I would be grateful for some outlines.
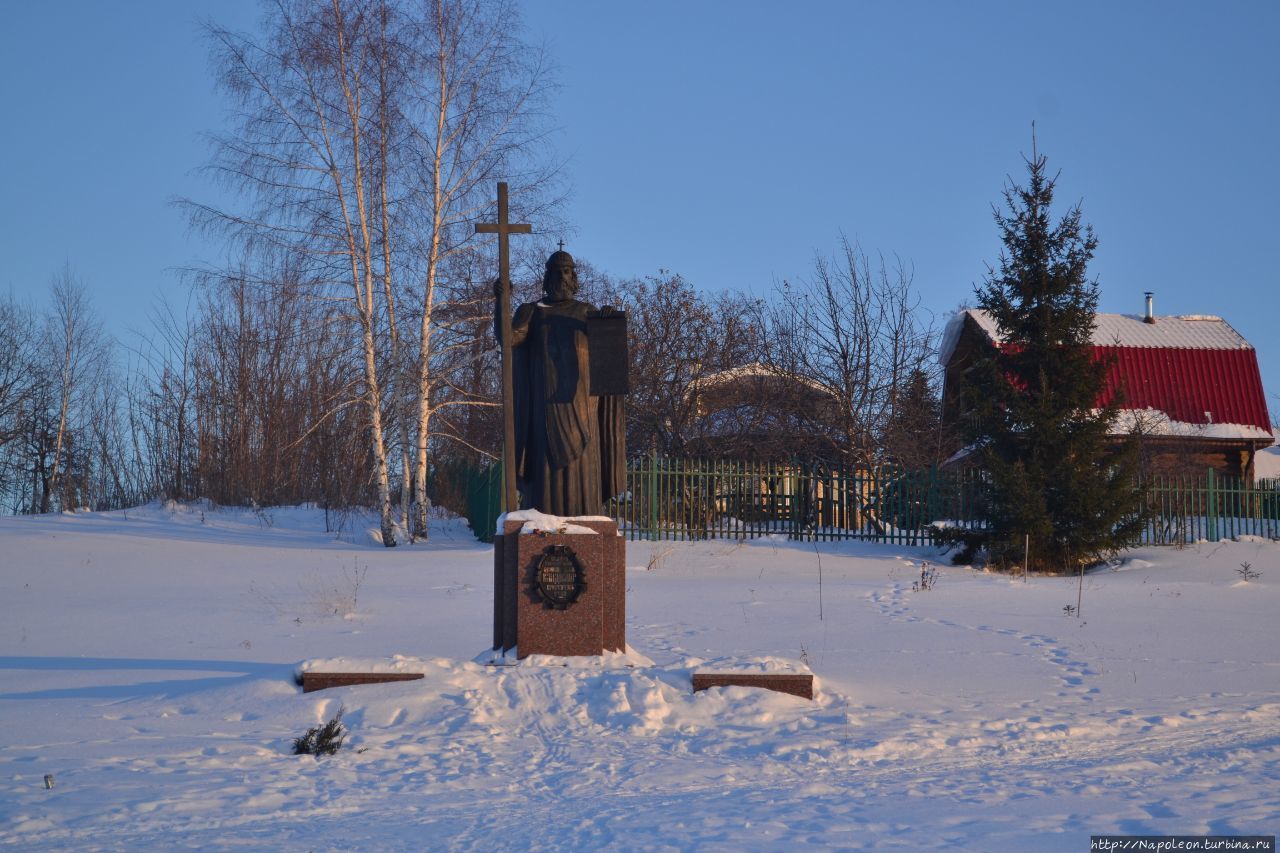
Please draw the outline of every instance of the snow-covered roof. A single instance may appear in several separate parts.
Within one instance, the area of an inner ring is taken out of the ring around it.
[[[1157,316],[1154,323],[1147,323],[1142,315],[1097,313],[1091,341],[1095,346],[1226,350],[1231,349],[1252,349],[1251,345],[1222,318],[1212,315]],[[939,352],[939,362],[944,365],[948,362],[958,341],[965,317],[970,316],[993,342],[1001,340],[994,319],[985,310],[969,309],[955,315],[947,324]]]
[[[1280,445],[1274,445],[1257,453],[1255,457],[1255,479],[1280,479]]]
[[[753,362],[748,364],[712,373],[694,380],[690,387],[690,392],[704,392],[726,384],[732,384],[745,379],[783,380],[800,384],[825,394],[831,393],[829,389],[814,379],[785,371],[759,362]]]
[[[1233,439],[1270,440],[1274,438],[1271,430],[1248,424],[1228,423],[1192,423],[1171,419],[1166,412],[1152,408],[1140,409],[1123,409],[1118,412],[1110,430],[1112,435],[1124,435],[1135,431],[1148,436],[1175,437],[1192,437],[1210,439]]]

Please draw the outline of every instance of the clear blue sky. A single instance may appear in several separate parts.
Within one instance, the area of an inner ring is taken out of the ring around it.
[[[1101,242],[1092,270],[1101,282],[1103,311],[1138,312],[1144,290],[1155,290],[1157,313],[1218,313],[1256,345],[1269,393],[1280,394],[1280,275],[1277,271],[1280,173],[1280,3],[1025,2],[607,2],[533,0],[523,5],[529,40],[546,42],[559,66],[558,141],[572,185],[570,249],[616,277],[675,270],[700,287],[767,293],[777,281],[807,275],[815,251],[832,251],[842,232],[865,248],[910,262],[924,306],[941,316],[968,298],[1000,249],[990,212],[1008,175],[1020,179],[1034,119],[1041,149],[1060,172],[1059,200],[1080,201]],[[145,327],[145,314],[158,293],[185,299],[173,267],[216,258],[220,249],[189,234],[172,196],[217,197],[196,171],[209,154],[200,134],[222,127],[223,112],[196,22],[207,15],[234,27],[253,27],[257,6],[238,0],[12,3],[6,10],[7,45],[0,55],[0,90],[5,118],[0,154],[6,174],[0,215],[1,287],[34,298],[66,262],[88,283],[112,330]]]

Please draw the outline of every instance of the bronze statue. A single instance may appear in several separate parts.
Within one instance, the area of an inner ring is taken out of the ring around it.
[[[514,376],[515,467],[521,507],[560,516],[598,515],[605,501],[625,490],[625,442],[623,400],[624,387],[603,389],[592,380],[592,351],[600,362],[626,359],[625,343],[611,353],[601,354],[599,341],[589,342],[589,329],[600,327],[595,318],[620,316],[609,307],[600,312],[591,304],[577,299],[578,284],[573,257],[563,250],[554,252],[547,261],[541,301],[520,305],[513,316],[511,345]],[[601,364],[597,373],[617,373],[617,364]],[[501,338],[499,316],[495,316],[495,333]]]

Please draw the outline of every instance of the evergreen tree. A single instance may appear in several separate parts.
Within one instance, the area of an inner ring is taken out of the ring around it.
[[[892,410],[879,440],[887,458],[911,471],[920,471],[942,462],[957,449],[951,430],[942,420],[941,401],[931,376],[923,368],[914,368],[894,401]]]
[[[1030,535],[1031,565],[1044,570],[1070,570],[1094,563],[1130,542],[1141,526],[1136,478],[1136,443],[1131,439],[1118,448],[1109,434],[1120,400],[1099,406],[1109,364],[1097,357],[1090,345],[1099,293],[1097,281],[1088,279],[1086,269],[1097,244],[1092,228],[1082,224],[1079,203],[1053,225],[1051,211],[1056,179],[1047,176],[1046,161],[1033,147],[1026,186],[1010,185],[1004,192],[1006,211],[994,210],[1003,245],[998,269],[990,268],[983,287],[976,288],[978,303],[995,321],[1001,340],[972,371],[965,394],[972,416],[967,422],[970,442],[979,448],[979,460],[991,481],[985,545],[992,559],[1001,564],[1022,563],[1024,536]]]

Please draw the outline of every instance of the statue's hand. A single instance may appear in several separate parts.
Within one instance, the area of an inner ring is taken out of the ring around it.
[[[500,299],[502,294],[502,283],[501,279],[496,279],[493,284],[493,292],[495,300]]]

